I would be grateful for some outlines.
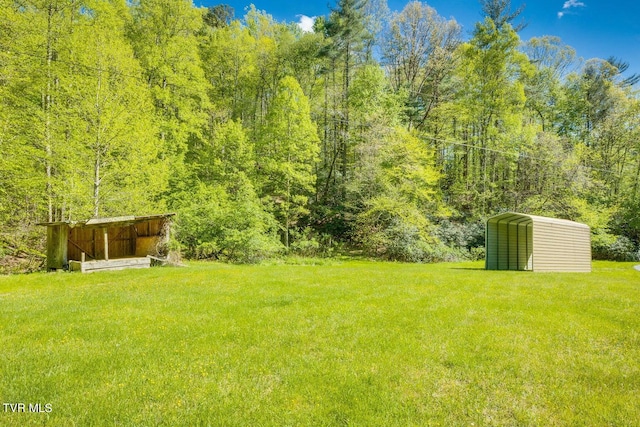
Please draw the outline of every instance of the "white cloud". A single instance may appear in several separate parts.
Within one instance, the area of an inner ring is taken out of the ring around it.
[[[315,16],[311,17],[304,15],[295,15],[300,18],[299,19],[298,26],[305,32],[313,32],[313,26],[316,18]]]
[[[585,3],[575,0],[568,0],[567,2],[566,0],[563,6],[563,9],[568,9],[572,7],[584,7],[586,6]]]
[[[568,0],[564,2],[563,6],[562,11],[557,12],[557,16],[559,20],[560,19],[568,13],[570,14],[572,13],[569,9],[581,7],[586,7],[585,3],[578,0]]]

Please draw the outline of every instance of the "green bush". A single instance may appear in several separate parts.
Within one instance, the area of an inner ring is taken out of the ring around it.
[[[485,247],[483,246],[481,247],[472,247],[469,251],[469,260],[475,261],[484,260],[486,255],[485,252]]]
[[[319,256],[322,250],[321,245],[312,229],[308,227],[301,231],[291,230],[291,237],[292,241],[289,249],[291,253],[305,257],[310,257]]]
[[[611,236],[611,238],[606,240],[598,239],[592,242],[593,259],[617,261],[636,261],[640,260],[640,252],[632,240],[624,236]]]
[[[263,209],[250,184],[246,181],[236,185],[236,194],[230,194],[224,187],[199,184],[194,192],[181,194],[174,203],[174,208],[178,213],[176,234],[186,257],[198,259],[215,259],[233,262],[257,262],[282,252],[282,247],[277,236],[277,225],[273,217]]]
[[[389,260],[408,262],[428,262],[433,260],[435,251],[434,247],[438,242],[429,234],[430,224],[426,217],[413,205],[382,196],[370,200],[368,209],[358,215],[356,243],[360,245],[366,255],[383,258]]]
[[[456,261],[465,260],[479,260],[484,259],[485,229],[484,223],[480,222],[462,223],[447,220],[443,220],[435,226],[434,234],[441,242],[449,248],[447,255],[444,260]]]
[[[455,248],[464,248],[468,250],[478,247],[484,247],[485,231],[484,224],[480,222],[464,223],[455,222],[447,220],[442,220],[435,228],[434,233],[445,245]]]
[[[609,255],[611,260],[622,261],[638,261],[637,250],[633,242],[628,238],[624,236],[618,236],[614,243],[610,245],[609,250]]]

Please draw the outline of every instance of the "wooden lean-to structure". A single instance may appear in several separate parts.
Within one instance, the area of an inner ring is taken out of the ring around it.
[[[85,221],[64,221],[39,224],[47,227],[47,270],[65,269],[83,272],[129,268],[145,268],[150,266],[152,259],[166,258],[171,220],[174,213],[156,215],[111,217],[107,218],[95,218]]]

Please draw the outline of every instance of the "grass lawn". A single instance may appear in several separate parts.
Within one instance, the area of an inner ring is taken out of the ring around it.
[[[237,266],[193,262],[189,268],[158,268],[87,274],[55,273],[0,277],[0,404],[0,425],[95,426],[289,426],[411,426],[608,426],[640,426],[640,274],[631,263],[596,262],[591,274],[556,274],[484,271],[482,263],[419,265],[337,260],[326,265],[279,265]],[[25,403],[26,412],[12,412],[8,403]],[[29,405],[39,403],[41,413],[29,413]]]

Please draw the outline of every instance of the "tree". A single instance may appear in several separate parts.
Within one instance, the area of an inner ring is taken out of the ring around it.
[[[432,235],[431,225],[428,216],[437,214],[437,204],[436,185],[440,176],[431,166],[433,153],[414,135],[404,129],[394,128],[385,138],[372,157],[373,161],[364,163],[370,167],[359,184],[370,188],[359,192],[366,196],[357,203],[363,208],[356,214],[356,224],[355,239],[369,254],[402,261],[428,261],[432,254],[435,241]]]
[[[223,185],[196,183],[187,191],[175,193],[173,199],[175,209],[178,213],[177,231],[176,235],[188,257],[203,259],[217,259],[234,262],[256,262],[279,253],[282,248],[277,236],[277,224],[271,215],[263,210],[259,200],[246,178],[234,183],[239,190],[236,194],[230,194]]]
[[[325,112],[325,139],[329,140],[323,145],[328,148],[324,153],[330,159],[324,163],[328,166],[328,170],[324,172],[322,178],[328,185],[324,185],[327,191],[322,197],[325,202],[332,199],[337,206],[340,199],[344,199],[345,193],[344,185],[348,180],[348,175],[351,169],[350,161],[353,147],[350,137],[351,130],[349,104],[349,92],[352,75],[356,64],[364,59],[362,54],[365,46],[365,41],[369,35],[365,27],[364,12],[364,0],[340,0],[336,9],[332,9],[328,20],[324,24],[324,30],[328,40],[320,54],[330,63],[326,66],[329,71],[325,76]],[[329,191],[333,193],[331,198]]]
[[[365,37],[365,54],[366,62],[375,62],[374,57],[379,57],[381,44],[388,20],[391,13],[386,0],[367,0],[363,8],[365,28],[369,36]]]
[[[561,97],[561,80],[573,65],[575,61],[575,49],[562,44],[560,38],[548,36],[538,38],[533,38],[526,43],[524,50],[535,69],[527,79],[525,88],[526,98],[526,106],[531,112],[530,120],[538,122],[544,132],[557,125],[558,102]]]
[[[207,94],[207,86],[199,54],[197,34],[203,27],[203,12],[193,7],[191,0],[177,0],[168,2],[163,0],[141,0],[132,5],[132,19],[128,29],[128,35],[136,56],[142,65],[146,82],[151,92],[159,128],[158,136],[163,146],[163,154],[169,161],[172,172],[169,186],[174,190],[188,174],[184,165],[184,156],[190,145],[199,144],[198,140],[202,139],[210,106]]]
[[[206,11],[203,20],[205,24],[213,28],[219,28],[228,26],[234,18],[234,9],[230,5],[226,4],[219,4],[209,7]]]
[[[572,47],[562,44],[560,37],[550,36],[543,36],[541,37],[533,37],[524,45],[524,52],[535,66],[539,69],[544,70],[548,70],[554,78],[558,79],[566,75],[566,74],[576,62],[576,51]]]
[[[246,27],[242,26],[239,21],[233,21],[228,27],[218,28],[205,36],[201,42],[201,53],[203,70],[208,83],[208,91],[211,102],[215,105],[216,112],[221,120],[232,119],[250,123],[250,113],[255,97],[256,52],[256,42]]]
[[[4,9],[16,40],[12,45],[16,59],[10,70],[16,73],[8,85],[9,121],[16,132],[14,151],[22,153],[20,164],[35,169],[25,174],[36,188],[29,188],[24,180],[16,185],[28,191],[30,202],[40,212],[44,204],[46,220],[76,219],[115,209],[146,206],[157,192],[147,190],[142,197],[131,197],[132,175],[153,169],[155,150],[144,148],[148,138],[136,134],[131,128],[146,132],[150,130],[151,114],[148,108],[148,95],[141,79],[140,69],[124,36],[124,25],[129,17],[126,2],[119,0],[100,2],[89,0],[64,2],[45,0],[35,0],[10,4]],[[116,172],[120,160],[130,154],[122,147],[131,145],[134,134],[142,152],[128,163],[128,167]],[[145,183],[154,183],[148,188],[163,190],[163,173],[158,173],[139,184],[142,190],[147,188]],[[108,186],[114,199],[108,203],[107,190]],[[29,117],[28,121],[20,120],[19,115]],[[105,177],[108,168],[112,174],[109,178]]]
[[[159,204],[157,198],[166,188],[166,168],[160,158],[162,151],[156,139],[156,130],[153,124],[153,111],[151,98],[143,78],[142,71],[125,36],[125,24],[128,11],[123,1],[104,2],[86,0],[71,42],[75,49],[75,64],[79,69],[74,83],[69,82],[63,90],[68,101],[67,108],[74,120],[73,127],[67,130],[68,140],[76,140],[74,168],[66,171],[68,181],[88,190],[86,195],[78,194],[74,204],[81,204],[89,198],[92,216],[119,215],[131,212],[156,210]]]
[[[622,77],[622,74],[626,72],[629,67],[629,63],[617,58],[611,55],[607,60],[607,62],[617,69],[617,77]],[[617,83],[623,88],[630,87],[634,85],[640,81],[640,74],[635,73],[631,75],[623,78]]]
[[[487,18],[476,26],[472,40],[468,43],[461,45],[461,63],[457,70],[459,82],[458,98],[448,111],[452,116],[454,136],[460,135],[466,143],[457,145],[453,153],[457,165],[454,179],[450,183],[458,194],[460,206],[469,211],[484,214],[494,209],[496,204],[509,206],[510,201],[504,199],[515,178],[517,146],[532,137],[535,129],[523,126],[523,113],[525,102],[525,81],[533,69],[525,55],[518,51],[519,38],[507,23],[499,29],[492,20]]]
[[[307,206],[309,196],[313,193],[315,181],[314,167],[319,151],[319,140],[315,124],[311,121],[309,103],[297,81],[291,77],[285,77],[280,82],[275,96],[270,104],[259,144],[256,149],[258,170],[261,194],[269,199],[270,203],[274,205],[274,211],[283,231],[283,243],[288,249],[290,242],[290,231],[302,214],[308,213]]]
[[[511,24],[523,11],[526,5],[522,4],[513,12],[511,12],[511,0],[480,0],[481,6],[485,16],[491,19],[495,24],[497,28],[501,28],[506,24]],[[517,25],[513,26],[514,31],[519,32],[525,28],[528,24],[522,22]]]
[[[18,161],[26,179],[17,175],[13,183],[18,194],[26,190],[29,195],[18,200],[29,200],[26,211],[34,219],[38,217],[52,221],[66,215],[59,190],[65,179],[59,174],[62,158],[56,154],[64,148],[63,134],[66,118],[60,93],[61,83],[70,77],[69,70],[62,62],[75,16],[79,7],[79,1],[62,2],[51,0],[30,0],[23,2],[3,2],[1,9],[2,30],[0,37],[5,63],[3,85],[5,90],[3,98],[7,122],[12,124],[5,135],[13,146],[11,152],[18,153]]]
[[[390,24],[390,30],[383,51],[383,55],[386,62],[394,89],[406,93],[406,104],[408,128],[424,128],[429,115],[453,92],[447,84],[455,65],[455,52],[460,42],[460,27],[454,20],[448,21],[438,15],[436,10],[417,1],[406,4],[402,12],[394,14]]]
[[[250,142],[242,125],[239,121],[230,120],[223,123],[214,125],[210,138],[206,145],[190,154],[192,158],[188,158],[189,164],[194,171],[194,178],[199,181],[211,184],[216,183],[233,186],[240,173],[246,177],[254,174],[253,169],[255,162],[254,147]]]

